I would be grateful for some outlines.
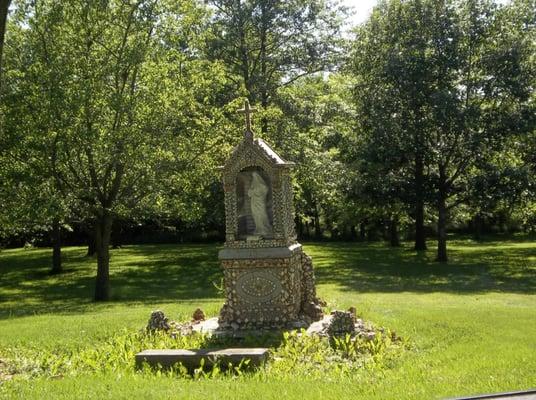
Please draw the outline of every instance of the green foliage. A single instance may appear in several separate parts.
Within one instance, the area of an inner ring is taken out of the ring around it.
[[[8,368],[7,372],[19,379],[32,379],[40,377],[53,378],[94,374],[154,374],[162,374],[190,379],[237,377],[252,370],[247,359],[236,365],[224,365],[216,360],[214,367],[205,365],[207,361],[203,359],[200,366],[193,371],[188,371],[184,366],[179,364],[168,370],[158,367],[154,370],[145,364],[141,371],[137,369],[134,363],[135,354],[146,349],[191,349],[234,346],[242,344],[232,339],[213,339],[208,336],[199,334],[171,336],[165,332],[147,333],[143,331],[131,334],[125,330],[106,339],[96,347],[82,348],[45,350],[37,348],[4,348],[1,353]],[[282,343],[273,345],[271,360],[259,373],[269,376],[284,376],[297,369],[305,376],[315,373],[320,374],[327,368],[332,368],[337,372],[346,374],[357,371],[366,364],[375,363],[377,368],[382,368],[384,359],[393,349],[389,338],[382,335],[379,339],[369,341],[362,339],[352,341],[350,346],[344,345],[338,340],[332,348],[327,339],[315,336],[311,337],[297,331],[284,332]],[[264,337],[265,343],[262,338],[245,339],[246,342],[253,340],[260,346],[265,346],[274,340],[270,337]]]
[[[348,122],[355,118],[349,106],[350,85],[344,75],[333,74],[326,78],[316,76],[304,78],[287,87],[281,88],[278,92],[277,104],[268,109],[267,115],[269,140],[284,157],[296,163],[294,176],[295,180],[295,202],[299,234],[303,236],[312,236],[312,229],[317,237],[322,235],[320,224],[330,229],[342,231],[349,222],[346,214],[353,212],[350,206],[345,203],[344,190],[349,172],[339,160],[339,142],[341,137],[347,134],[351,127]]]
[[[354,237],[356,225],[409,226],[413,219],[432,225],[440,218],[435,209],[445,208],[443,221],[464,222],[476,215],[510,214],[530,230],[535,191],[529,180],[534,173],[534,29],[533,2],[524,0],[501,6],[489,1],[448,1],[438,5],[432,1],[380,1],[368,21],[356,29],[351,52],[340,34],[346,10],[337,1],[193,1],[87,2],[33,1],[18,0],[10,13],[3,65],[4,74],[0,105],[0,228],[5,236],[48,228],[55,219],[67,225],[105,223],[101,220],[119,218],[131,220],[179,218],[183,223],[222,228],[222,191],[215,171],[241,137],[242,122],[235,112],[246,95],[261,111],[255,118],[255,129],[286,158],[297,163],[295,181],[298,229],[304,235]],[[488,187],[483,199],[481,188]]]
[[[401,204],[410,212],[425,201],[437,209],[439,243],[438,260],[446,261],[446,225],[451,211],[460,204],[470,204],[475,198],[469,195],[472,176],[498,153],[506,151],[506,145],[514,138],[534,131],[534,103],[530,93],[535,77],[532,56],[534,49],[534,16],[520,3],[500,7],[490,1],[449,1],[438,4],[432,1],[415,1],[405,2],[394,0],[381,2],[367,22],[356,30],[356,39],[349,69],[355,77],[354,99],[357,109],[360,129],[348,156],[355,161],[366,183],[364,192],[370,191],[388,206],[399,208]]]
[[[214,7],[214,19],[211,27],[213,33],[209,54],[211,58],[224,60],[237,90],[244,89],[252,102],[261,104],[264,109],[273,102],[277,95],[277,89],[288,85],[303,76],[332,69],[338,62],[337,58],[341,45],[340,32],[346,10],[336,2],[328,0],[294,0],[290,1],[272,0],[256,0],[240,1],[212,0],[208,2]],[[265,126],[262,131],[266,133]]]
[[[164,199],[179,199],[170,210],[174,213],[181,212],[185,218],[196,215],[196,207],[184,207],[185,197],[194,198],[214,154],[208,150],[221,144],[225,134],[213,139],[209,134],[217,126],[226,126],[222,111],[213,107],[224,79],[221,65],[200,58],[204,13],[192,2],[156,2],[147,1],[132,5],[111,2],[106,6],[70,3],[42,2],[34,9],[30,7],[19,23],[29,23],[31,30],[21,31],[17,50],[28,57],[26,63],[12,59],[10,84],[12,89],[8,98],[7,133],[16,137],[18,151],[35,151],[35,157],[43,160],[42,173],[53,179],[63,196],[71,196],[92,215],[108,208],[118,215],[133,215],[141,209],[162,213]],[[26,135],[21,128],[23,120],[34,135]],[[170,188],[181,188],[173,193]],[[26,107],[37,110],[30,113]]]
[[[49,0],[38,2],[21,2],[13,22],[15,34],[10,41],[10,51],[6,53],[6,92],[2,97],[4,135],[2,140],[7,144],[0,195],[12,204],[19,204],[25,219],[14,220],[16,208],[7,208],[7,219],[24,228],[35,213],[47,218],[90,222],[94,226],[98,268],[95,299],[109,299],[108,250],[113,219],[119,217],[134,219],[141,217],[178,215],[185,221],[199,219],[204,213],[203,202],[205,190],[213,180],[214,170],[222,145],[226,144],[232,125],[228,121],[227,112],[235,109],[235,104],[226,105],[221,100],[227,78],[222,63],[204,58],[207,16],[204,6],[192,0],[158,2],[151,0],[135,2],[62,2]]]
[[[88,301],[93,269],[82,248],[65,248],[65,275],[48,275],[47,249],[7,250],[0,252],[0,381],[0,397],[15,398],[87,398],[168,397],[177,393],[186,398],[231,397],[304,398],[333,399],[351,396],[358,399],[386,399],[445,398],[470,394],[505,391],[534,386],[534,359],[529,356],[534,345],[535,244],[532,237],[516,237],[489,237],[480,242],[458,237],[452,239],[451,264],[436,265],[432,251],[415,255],[406,242],[401,249],[391,249],[380,244],[307,244],[306,250],[314,259],[319,293],[331,309],[345,309],[355,305],[363,318],[393,329],[410,343],[395,341],[388,331],[373,341],[351,341],[343,336],[335,346],[322,339],[302,337],[298,332],[282,337],[247,338],[240,346],[266,346],[273,349],[271,361],[261,371],[228,374],[221,370],[209,378],[198,372],[197,380],[177,378],[182,372],[135,371],[132,354],[143,347],[203,346],[209,338],[201,336],[173,339],[167,336],[150,337],[137,333],[152,310],[162,309],[175,320],[187,320],[195,308],[201,307],[208,316],[216,315],[223,302],[212,285],[221,274],[217,261],[217,247],[204,245],[188,246],[129,246],[112,252],[113,259],[112,278],[116,282],[114,303],[96,304]],[[23,372],[20,378],[8,376],[17,371]]]
[[[34,378],[39,376],[52,377],[84,374],[114,373],[126,372],[135,373],[134,355],[145,349],[164,349],[199,348],[205,346],[206,338],[199,335],[171,337],[165,334],[128,333],[125,329],[123,332],[103,341],[97,348],[86,348],[70,349],[66,351],[44,351],[38,348],[20,349],[4,349],[4,356],[11,359],[8,363],[11,367],[10,372],[26,378]],[[177,368],[176,372],[183,373],[182,368]]]

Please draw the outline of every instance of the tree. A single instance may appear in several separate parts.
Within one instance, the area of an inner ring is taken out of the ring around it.
[[[349,70],[357,80],[354,91],[354,99],[357,109],[358,133],[363,136],[358,142],[372,158],[367,165],[374,170],[390,168],[398,170],[397,178],[400,190],[394,191],[402,202],[408,205],[415,222],[415,250],[426,250],[426,242],[424,224],[425,212],[424,207],[429,200],[426,188],[429,159],[426,136],[429,130],[429,121],[426,115],[427,104],[433,92],[431,71],[426,59],[427,38],[424,33],[432,27],[430,11],[420,1],[406,2],[396,1],[380,2],[367,23],[358,28],[350,63]]]
[[[6,26],[8,13],[11,0],[0,0],[0,90],[1,88],[2,62],[4,42]]]
[[[422,203],[428,200],[437,210],[438,247],[437,260],[447,261],[446,230],[450,212],[458,205],[467,201],[468,180],[477,163],[499,150],[506,137],[519,133],[526,129],[525,120],[529,114],[530,76],[524,69],[525,61],[530,54],[528,41],[513,41],[511,24],[506,24],[495,4],[488,1],[449,1],[439,2],[414,0],[409,2],[393,1],[379,3],[369,22],[359,29],[351,68],[358,81],[354,92],[360,120],[360,130],[372,147],[377,148],[401,178],[408,177],[408,171],[412,171],[413,198],[409,203],[415,204],[415,220],[422,219]],[[392,163],[393,154],[398,161]]]
[[[95,300],[110,299],[109,248],[113,220],[118,215],[134,217],[153,212],[180,212],[185,218],[198,212],[198,208],[187,200],[190,195],[201,191],[208,172],[212,173],[213,154],[225,140],[229,125],[225,116],[227,110],[214,107],[221,93],[224,79],[222,66],[202,59],[202,50],[205,14],[194,1],[152,1],[148,0],[96,2],[75,1],[59,2],[50,0],[30,4],[26,12],[28,28],[24,45],[31,62],[23,65],[17,80],[11,81],[13,107],[8,107],[9,134],[14,137],[13,143],[18,143],[17,150],[28,149],[33,155],[49,161],[47,169],[57,189],[64,199],[71,199],[79,213],[90,217],[94,228],[97,257]],[[217,125],[222,135],[213,135]]]
[[[506,19],[503,12],[489,1],[472,1],[458,6],[458,17],[452,17],[451,22],[454,27],[452,34],[444,29],[437,30],[434,54],[436,61],[435,75],[438,92],[434,98],[432,118],[436,127],[432,136],[432,145],[437,149],[434,159],[436,166],[435,175],[438,215],[438,261],[447,261],[447,247],[446,228],[449,211],[459,204],[468,202],[467,193],[467,180],[471,175],[476,164],[505,149],[504,144],[508,142],[508,138],[525,132],[530,127],[526,123],[534,112],[530,103],[531,89],[531,76],[525,68],[526,62],[531,56],[530,41],[519,37],[519,33]],[[441,9],[436,18],[441,21]]]
[[[379,141],[374,140],[369,142],[369,138],[364,137],[358,138],[357,144],[355,137],[351,136],[344,141],[347,145],[343,151],[346,163],[354,172],[351,184],[351,196],[359,200],[365,210],[368,217],[372,219],[379,219],[387,221],[390,245],[394,247],[400,246],[399,226],[402,219],[411,211],[408,205],[412,198],[406,194],[411,192],[411,183],[408,179],[409,174],[406,169],[404,154],[394,153],[389,154],[389,150],[382,148],[381,136]],[[365,139],[361,145],[358,139]]]
[[[298,232],[309,237],[312,228],[315,237],[322,238],[324,229],[328,228],[333,236],[339,232],[343,231],[352,223],[343,194],[346,173],[345,165],[340,162],[338,143],[348,129],[347,122],[353,117],[348,106],[349,88],[346,77],[335,74],[328,77],[316,76],[308,76],[278,91],[277,106],[270,107],[264,114],[267,121],[272,145],[286,158],[296,163],[295,172],[295,198]]]
[[[518,138],[511,138],[508,142],[510,148],[497,152],[476,166],[475,170],[471,174],[468,184],[468,200],[466,205],[471,213],[475,239],[481,239],[483,226],[487,220],[492,220],[494,216],[500,213],[512,216],[519,208],[527,207],[528,193],[532,185],[532,179],[533,173],[520,156],[522,152],[516,144]]]
[[[214,36],[211,46],[211,57],[223,60],[229,68],[237,89],[243,88],[252,103],[260,102],[262,108],[267,108],[273,101],[279,88],[291,84],[301,77],[331,69],[337,64],[336,57],[342,43],[340,30],[345,13],[345,9],[330,1],[322,0],[292,0],[288,1],[276,0],[211,0],[210,4],[214,7],[215,11],[212,28]],[[267,120],[263,118],[261,125],[264,134],[267,130]]]

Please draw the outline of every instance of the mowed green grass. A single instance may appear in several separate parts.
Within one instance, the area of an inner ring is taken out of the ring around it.
[[[327,301],[329,309],[344,309],[354,305],[363,318],[396,331],[410,342],[410,348],[385,368],[369,369],[344,377],[326,371],[325,377],[298,378],[291,370],[287,375],[271,376],[267,373],[193,381],[173,377],[131,372],[89,374],[73,377],[13,379],[0,384],[0,398],[95,398],[120,398],[295,399],[438,399],[464,395],[536,388],[536,242],[524,236],[516,239],[475,242],[468,240],[453,240],[450,244],[451,261],[446,266],[434,262],[434,243],[429,244],[431,250],[423,254],[415,254],[408,243],[399,249],[391,249],[382,244],[332,243],[306,243],[303,248],[313,257],[319,295]],[[95,260],[84,257],[85,248],[68,248],[64,250],[66,274],[48,276],[50,249],[8,250],[0,251],[0,356],[17,351],[22,354],[33,349],[55,352],[96,347],[118,332],[138,330],[144,326],[152,309],[161,309],[174,320],[188,320],[195,308],[200,307],[210,316],[216,315],[223,301],[217,287],[222,276],[217,259],[218,245],[127,246],[112,252],[111,274],[114,300],[106,304],[92,303]]]

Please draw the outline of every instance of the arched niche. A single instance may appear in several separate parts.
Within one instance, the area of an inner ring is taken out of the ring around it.
[[[235,182],[236,194],[237,240],[247,240],[272,239],[274,235],[273,188],[272,182],[270,176],[264,169],[259,166],[252,166],[241,169],[237,174]]]

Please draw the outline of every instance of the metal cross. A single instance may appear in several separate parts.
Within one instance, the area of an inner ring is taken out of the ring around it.
[[[246,138],[251,137],[252,137],[253,134],[251,126],[251,114],[257,111],[255,108],[251,108],[248,99],[245,100],[244,108],[237,111],[237,112],[246,114],[245,115],[245,121],[246,127],[245,136]]]

